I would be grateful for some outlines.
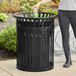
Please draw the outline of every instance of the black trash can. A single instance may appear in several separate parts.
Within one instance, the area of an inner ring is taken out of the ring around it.
[[[54,65],[54,19],[57,15],[53,13],[39,12],[38,14],[38,18],[33,18],[32,16],[32,12],[28,13],[18,13],[14,14],[14,17],[16,17],[17,34],[17,68],[21,70],[28,71],[44,71],[48,70],[53,69]]]

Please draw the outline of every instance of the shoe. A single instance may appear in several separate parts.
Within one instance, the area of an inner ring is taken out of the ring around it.
[[[68,68],[72,65],[72,61],[71,60],[67,60],[63,66],[64,68]]]

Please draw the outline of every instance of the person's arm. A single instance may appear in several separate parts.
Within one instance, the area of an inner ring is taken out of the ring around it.
[[[53,0],[43,0],[41,1],[32,7],[32,11],[35,7],[38,11],[38,9],[39,7],[44,4],[51,2]]]
[[[52,1],[53,0],[43,0],[38,3],[38,4],[42,5],[48,3]]]

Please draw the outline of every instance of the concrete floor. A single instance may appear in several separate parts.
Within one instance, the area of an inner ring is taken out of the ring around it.
[[[10,60],[0,61],[0,76],[76,76],[76,54],[72,54],[72,58],[73,64],[72,66],[68,68],[64,68],[62,67],[64,62],[65,62],[65,58],[64,55],[56,56],[55,55],[54,63],[55,61],[54,69],[52,70],[41,72],[31,72],[23,71],[16,69],[16,59]]]

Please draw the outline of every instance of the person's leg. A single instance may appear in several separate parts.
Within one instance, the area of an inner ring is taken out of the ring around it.
[[[71,58],[70,51],[69,38],[69,21],[70,23],[68,16],[68,12],[64,11],[60,11],[59,9],[58,14],[58,18],[61,32],[62,36],[62,42],[65,55],[66,59],[66,61],[64,65],[62,66],[66,67],[69,67],[71,63]]]
[[[70,17],[71,26],[72,26],[75,38],[76,38],[76,11],[74,11],[70,12],[71,19]]]

